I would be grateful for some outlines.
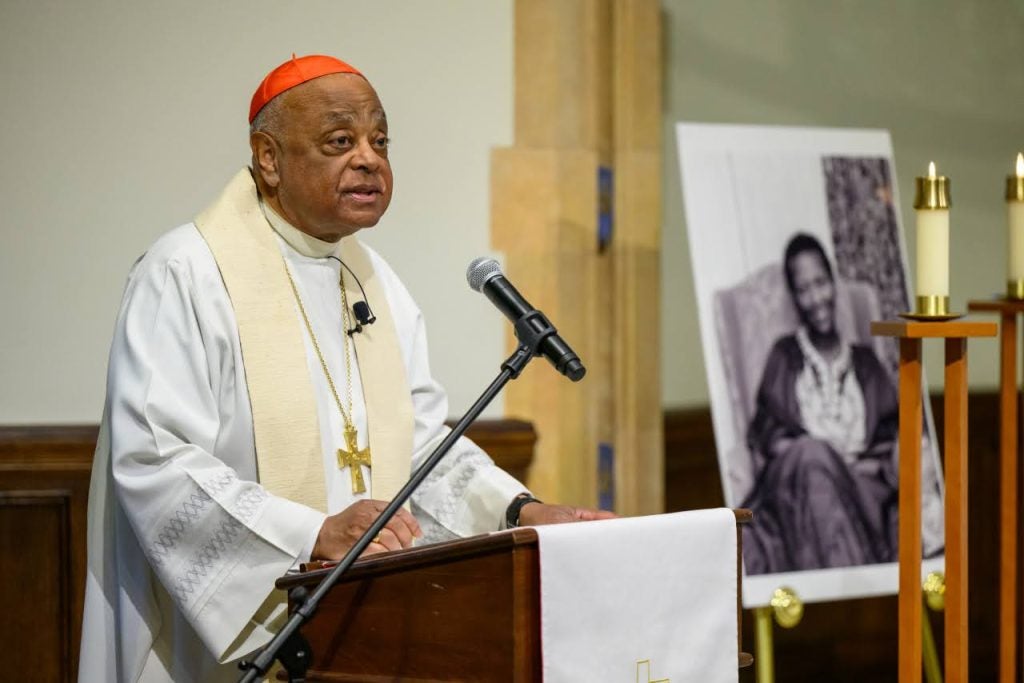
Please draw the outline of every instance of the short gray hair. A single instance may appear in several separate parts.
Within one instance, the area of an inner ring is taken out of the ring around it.
[[[257,132],[265,132],[272,135],[280,135],[283,124],[283,113],[282,98],[279,96],[270,100],[257,114],[250,126],[250,134]]]

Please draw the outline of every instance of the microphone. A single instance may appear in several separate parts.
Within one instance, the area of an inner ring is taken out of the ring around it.
[[[377,319],[371,312],[367,303],[364,299],[363,301],[357,301],[353,306],[353,312],[357,320],[355,325],[350,329],[346,333],[350,336],[361,332],[363,327],[373,324]]]
[[[529,313],[544,316],[526,300],[504,276],[496,260],[479,256],[470,263],[466,274],[468,283],[473,290],[483,293],[508,319],[516,323]],[[586,370],[578,356],[551,325],[551,333],[542,340],[537,351],[551,362],[555,369],[575,382],[583,378]]]

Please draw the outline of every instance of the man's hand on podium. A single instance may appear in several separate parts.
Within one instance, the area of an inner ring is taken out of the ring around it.
[[[341,559],[379,515],[389,504],[385,501],[368,499],[358,501],[339,513],[328,517],[323,523],[311,555],[311,560],[325,560],[336,561]],[[419,525],[411,513],[402,507],[392,518],[378,536],[364,551],[364,555],[411,547],[415,538],[422,535]]]
[[[589,509],[563,505],[551,505],[538,502],[530,502],[521,508],[519,518],[519,526],[533,526],[617,518],[615,514],[609,511]]]

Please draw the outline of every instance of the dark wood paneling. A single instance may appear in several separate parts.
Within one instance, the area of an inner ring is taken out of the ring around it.
[[[27,647],[14,647],[5,654],[11,671],[24,672],[23,680],[64,681],[69,679],[68,665],[73,649],[71,639],[72,626],[68,618],[71,574],[69,554],[70,499],[66,491],[25,491],[15,495],[0,495],[0,595],[8,606],[6,617],[0,621],[0,643],[16,642],[29,633],[32,637]]]
[[[88,478],[97,427],[53,427],[0,428],[0,541],[0,551],[8,564],[1,565],[0,600],[15,614],[40,609],[38,595],[64,595],[44,607],[44,615],[56,608],[60,616],[49,632],[9,620],[0,627],[0,641],[8,644],[10,651],[52,663],[52,676],[40,680],[61,680],[62,670],[73,678],[77,658],[85,564],[85,519]],[[777,677],[783,682],[830,681],[836,683],[896,680],[896,598],[880,598],[808,605],[803,623],[794,630],[775,629]],[[972,393],[969,404],[970,426],[970,518],[971,682],[994,681],[997,604],[997,507],[998,401],[995,393]],[[665,422],[666,456],[666,504],[669,511],[720,506],[723,502],[709,410],[701,408],[667,412]],[[469,434],[501,465],[522,480],[530,461],[536,436],[529,423],[495,420],[478,423]],[[744,643],[749,650],[754,642],[750,613],[744,616]],[[941,646],[941,615],[933,615],[936,636]],[[752,669],[741,671],[741,681],[754,681]],[[42,552],[54,554],[49,564],[38,561]],[[66,647],[70,657],[54,656]],[[57,550],[50,543],[56,538],[62,539]],[[935,414],[941,430],[941,410]]]
[[[35,428],[0,428],[0,604],[4,604],[7,616],[0,623],[0,642],[4,643],[9,671],[19,672],[18,680],[73,681],[76,676],[86,560],[85,548],[87,495],[93,448],[97,431],[95,427],[39,427]]]
[[[778,681],[849,683],[896,681],[897,665],[897,604],[895,596],[807,605],[802,623],[792,630],[774,628],[776,673]],[[973,392],[969,400],[969,431],[970,645],[972,683],[995,681],[998,604],[998,435],[999,404],[996,392]],[[668,411],[665,416],[666,507],[668,511],[706,508],[725,504],[718,470],[710,411],[706,407]],[[749,611],[744,618],[744,642],[749,649],[753,647],[753,623]],[[942,614],[930,614],[938,648],[942,648]],[[939,435],[942,429],[942,396],[931,398]],[[740,681],[753,683],[753,670],[743,670]]]
[[[98,429],[95,425],[59,426],[0,427],[0,602],[8,611],[8,617],[0,620],[0,643],[4,644],[10,671],[29,672],[17,680],[68,681],[76,680],[86,565],[86,522],[89,478]],[[532,460],[536,435],[530,423],[513,420],[483,420],[474,425],[467,434],[494,458],[497,464],[522,481]]]

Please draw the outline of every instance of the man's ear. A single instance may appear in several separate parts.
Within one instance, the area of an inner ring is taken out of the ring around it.
[[[266,132],[258,131],[250,134],[250,146],[252,151],[254,170],[270,188],[276,188],[280,181],[279,168],[278,164],[280,149],[276,140]]]

